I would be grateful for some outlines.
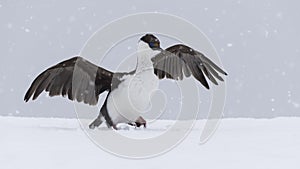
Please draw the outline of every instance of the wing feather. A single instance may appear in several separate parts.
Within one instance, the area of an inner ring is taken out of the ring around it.
[[[55,96],[60,95],[65,96],[67,95],[68,99],[86,103],[87,104],[93,105],[97,104],[99,95],[103,92],[107,90],[111,90],[111,82],[113,77],[113,73],[109,71],[95,65],[87,61],[80,57],[75,57],[68,60],[62,62],[48,69],[43,72],[35,79],[26,93],[24,99],[27,103],[33,95],[33,101],[44,91],[49,92],[49,96]]]
[[[209,86],[206,78],[216,85],[218,85],[217,79],[221,81],[225,81],[219,74],[227,75],[228,74],[207,57],[201,53],[185,45],[180,44],[176,45],[170,47],[165,50],[163,50],[152,59],[154,68],[154,73],[161,79],[166,78],[178,80],[182,80],[184,76],[188,77],[192,75],[205,87],[209,90]]]
[[[204,63],[206,63],[211,66],[215,69],[222,74],[226,75],[228,74],[213,62],[201,53],[199,52],[198,51],[196,56],[200,58]]]
[[[225,81],[224,80],[212,67],[208,64],[206,63],[203,63],[206,69],[208,69],[208,73],[209,72],[215,77],[219,80],[221,81]]]

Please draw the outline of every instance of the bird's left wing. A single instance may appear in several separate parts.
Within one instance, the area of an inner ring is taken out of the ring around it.
[[[65,96],[67,95],[70,100],[75,100],[79,102],[83,102],[90,105],[96,105],[98,101],[99,96],[102,92],[111,90],[111,84],[114,73],[111,72],[103,68],[99,67],[84,59],[80,57],[74,57],[49,68],[40,74],[33,82],[27,92],[24,99],[27,103],[32,96],[34,101],[44,90],[48,92],[50,96],[55,96],[60,95]]]
[[[163,50],[158,54],[154,57],[152,59],[153,64],[154,68],[154,72],[158,77],[159,79],[168,78],[177,80],[181,80],[185,77],[193,76],[204,86],[209,90],[209,86],[205,76],[212,82],[216,85],[218,85],[216,78],[221,81],[224,81],[222,77],[218,73],[218,72],[224,75],[228,74],[213,62],[201,53],[187,46],[180,44],[169,47],[165,50]]]

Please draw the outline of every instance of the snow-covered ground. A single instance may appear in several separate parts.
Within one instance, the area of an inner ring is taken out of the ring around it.
[[[214,136],[205,145],[199,145],[199,139],[203,125],[204,120],[199,120],[190,134],[182,143],[167,153],[157,157],[146,159],[136,160],[121,158],[110,154],[100,149],[85,135],[76,119],[23,118],[9,117],[0,117],[0,169],[68,169],[66,168],[74,169],[81,168],[96,169],[105,168],[109,169],[141,168],[157,169],[172,168],[195,168],[248,169],[257,169],[255,168],[267,169],[300,168],[300,118],[253,119],[224,119]],[[131,135],[147,135],[147,132],[160,132],[165,129],[170,125],[171,121],[157,121],[158,125],[148,126],[148,129],[142,130],[134,130],[134,129],[119,131],[125,135],[127,133]]]

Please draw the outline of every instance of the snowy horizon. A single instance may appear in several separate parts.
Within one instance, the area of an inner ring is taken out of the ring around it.
[[[113,168],[121,168],[125,169],[140,166],[147,169],[158,168],[197,168],[201,167],[215,169],[221,168],[226,169],[234,169],[243,168],[248,169],[265,168],[280,169],[284,168],[295,169],[299,168],[298,152],[299,148],[299,142],[300,118],[278,118],[270,120],[246,119],[227,119],[223,120],[214,136],[205,144],[199,146],[199,138],[204,125],[204,120],[198,120],[188,136],[171,150],[163,154],[149,158],[134,160],[113,155],[103,150],[92,142],[86,135],[76,120],[40,118],[0,117],[0,129],[3,139],[0,140],[0,155],[1,167],[7,169],[24,168],[37,169],[42,168],[46,169],[87,168],[92,169],[101,166],[109,166],[113,165]],[[167,129],[171,122],[167,120],[160,120],[155,124],[150,125],[147,129],[138,130],[134,129],[116,131],[120,134],[130,137],[142,138],[151,135],[158,135],[162,133]],[[106,131],[102,128],[94,131],[96,132]],[[172,132],[177,132],[183,128],[177,128]]]

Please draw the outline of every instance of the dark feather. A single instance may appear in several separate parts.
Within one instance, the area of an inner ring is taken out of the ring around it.
[[[193,75],[205,88],[210,89],[206,78],[216,85],[218,85],[216,78],[221,81],[224,81],[222,77],[218,73],[218,72],[224,75],[228,74],[213,62],[201,53],[187,46],[180,44],[169,47],[165,50],[163,50],[152,59],[154,68],[154,73],[160,78],[158,79],[168,78],[176,80],[182,80],[184,76],[187,77]]]
[[[27,102],[33,95],[33,100],[37,98],[43,91],[49,92],[49,96],[55,96],[60,95],[65,96],[67,95],[70,100],[75,100],[79,102],[83,102],[87,104],[93,105],[97,104],[99,95],[103,92],[111,90],[111,82],[114,74],[111,72],[95,65],[87,61],[80,57],[75,57],[68,60],[62,62],[48,69],[42,73],[34,80],[29,89],[25,95],[24,100]]]

